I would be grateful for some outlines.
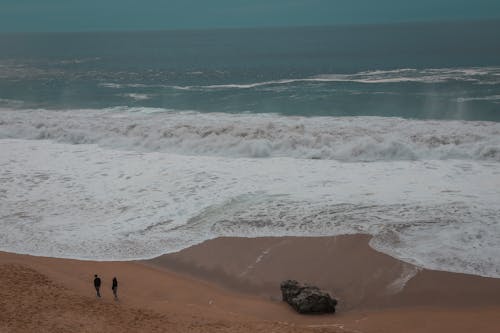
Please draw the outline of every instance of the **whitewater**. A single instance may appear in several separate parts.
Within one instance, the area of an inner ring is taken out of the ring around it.
[[[39,109],[0,109],[0,139],[12,138],[25,139],[46,139],[69,144],[94,144],[113,149],[165,152],[183,154],[234,157],[287,157],[313,159],[329,159],[346,162],[362,162],[398,160],[458,159],[500,162],[500,123],[481,121],[456,121],[412,120],[393,117],[320,117],[286,116],[275,114],[234,113],[202,113],[194,111],[178,111],[159,108],[137,107],[114,107],[102,109],[77,109],[62,111]]]
[[[500,123],[489,122],[417,120],[375,117],[294,117],[275,114],[247,114],[205,113],[148,108],[115,107],[114,108],[58,111],[41,109],[1,109],[0,116],[0,250],[56,257],[101,260],[127,260],[149,258],[184,248],[219,236],[316,236],[364,233],[372,235],[371,246],[378,250],[421,267],[500,278]]]

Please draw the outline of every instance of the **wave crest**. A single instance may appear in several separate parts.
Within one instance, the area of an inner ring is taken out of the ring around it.
[[[407,68],[391,70],[380,70],[366,71],[349,74],[340,74],[336,73],[328,74],[322,74],[309,77],[284,79],[249,83],[235,83],[197,86],[164,86],[180,90],[201,90],[224,89],[248,89],[257,88],[265,86],[284,85],[299,83],[311,83],[346,82],[370,84],[397,83],[403,83],[407,82],[411,83],[432,84],[454,81],[470,82],[477,84],[499,84],[500,67],[475,67],[471,68],[449,68],[419,69]]]
[[[5,109],[0,111],[0,138],[47,140],[75,144],[98,144],[102,146],[127,150],[161,151],[192,155],[208,155],[238,157],[284,157],[314,159],[330,159],[349,162],[362,161],[448,159],[485,160],[500,161],[500,124],[487,122],[408,120],[397,118],[367,117],[347,117],[343,118],[329,117],[288,117],[270,114],[239,114],[184,112],[147,108],[125,108],[94,110],[51,111],[47,110],[13,110]]]

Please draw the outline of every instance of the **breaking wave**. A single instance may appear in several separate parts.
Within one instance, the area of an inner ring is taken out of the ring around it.
[[[284,85],[289,85],[299,83],[310,83],[347,82],[369,84],[405,83],[435,84],[449,82],[469,82],[473,84],[493,85],[500,84],[500,67],[473,67],[469,68],[432,68],[422,69],[406,68],[391,70],[374,70],[348,74],[332,73],[321,74],[307,77],[291,78],[245,83],[232,83],[201,85],[180,85],[108,82],[99,84],[100,86],[113,89],[132,88],[170,88],[178,90],[215,90],[238,89],[250,89],[269,86]],[[196,75],[202,75],[202,73]]]
[[[203,113],[150,108],[118,108],[58,111],[37,109],[29,110],[0,109],[0,138],[46,140],[74,144],[96,144],[106,147],[129,150],[169,152],[188,155],[237,157],[285,157],[311,159],[327,159],[347,162],[366,161],[448,159],[483,160],[500,161],[500,124],[491,122],[412,120],[397,118],[367,117],[290,117],[273,114],[247,114]]]
[[[383,70],[367,71],[351,74],[322,74],[305,78],[287,79],[267,81],[243,84],[228,84],[197,86],[174,86],[174,88],[183,90],[202,89],[249,89],[264,86],[290,84],[304,82],[349,82],[370,84],[385,83],[401,83],[408,82],[423,83],[427,84],[432,83],[442,83],[452,81],[465,81],[480,84],[496,84],[500,83],[500,67],[478,67],[476,68],[452,68],[430,69],[414,69],[410,68],[391,70]]]

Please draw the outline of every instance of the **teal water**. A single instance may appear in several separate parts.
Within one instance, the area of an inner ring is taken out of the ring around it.
[[[422,119],[454,119],[500,121],[500,21],[486,21],[359,26],[190,31],[0,34],[0,108],[99,109],[120,106],[158,108],[204,112],[255,113],[276,113],[284,115],[321,116],[391,116]]]

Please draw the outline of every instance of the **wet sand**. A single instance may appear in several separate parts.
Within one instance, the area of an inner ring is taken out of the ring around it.
[[[0,253],[0,332],[154,332],[426,332],[497,332],[500,325],[500,279],[485,278],[462,274],[423,270],[373,250],[368,245],[369,237],[364,235],[312,238],[292,237],[247,239],[243,238],[218,238],[176,253],[146,261],[128,262],[100,262],[47,258],[5,253]],[[280,301],[279,282],[287,278],[313,283],[328,291],[340,300],[336,315],[306,316],[296,314],[285,304]],[[103,280],[102,299],[97,299],[91,281],[96,272]],[[112,276],[118,276],[120,301],[113,301],[111,286]]]
[[[313,237],[220,238],[202,243],[177,253],[162,256],[146,262],[154,265],[175,270],[197,278],[209,280],[234,291],[280,298],[279,283],[286,279],[293,279],[317,285],[335,295],[340,301],[340,305],[342,310],[367,309],[406,306],[443,306],[450,307],[478,305],[500,305],[500,279],[486,278],[471,275],[421,269],[374,250],[369,245],[370,235],[351,235],[332,237]]]

